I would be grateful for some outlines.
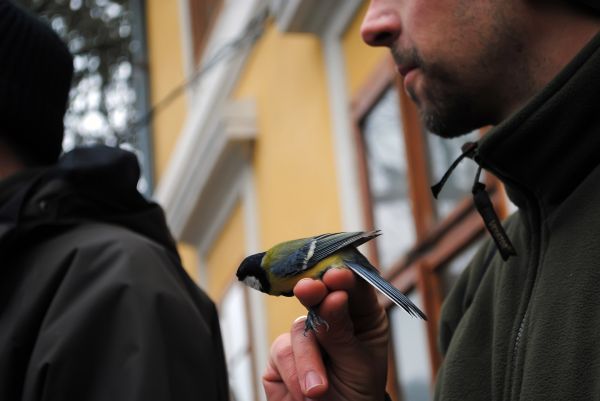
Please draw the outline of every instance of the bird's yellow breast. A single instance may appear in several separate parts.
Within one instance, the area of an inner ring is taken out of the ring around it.
[[[270,295],[292,295],[293,289],[297,282],[304,278],[320,279],[327,270],[331,268],[345,268],[342,257],[338,254],[335,254],[323,259],[313,266],[296,274],[285,277],[280,277],[274,276],[269,270],[268,274],[271,285]]]

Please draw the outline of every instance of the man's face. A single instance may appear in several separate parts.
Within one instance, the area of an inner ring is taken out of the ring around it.
[[[485,125],[497,123],[506,117],[511,99],[528,89],[526,65],[521,41],[524,13],[519,11],[521,0],[371,0],[370,6],[362,25],[361,32],[364,41],[371,46],[386,46],[390,48],[399,71],[404,77],[405,89],[418,106],[425,125],[431,131],[442,136],[451,137],[460,135]],[[516,75],[524,78],[518,82],[512,78]]]

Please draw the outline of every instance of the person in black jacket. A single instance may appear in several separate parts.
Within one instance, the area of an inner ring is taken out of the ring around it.
[[[372,0],[362,26],[362,37],[368,45],[389,47],[407,91],[417,105],[427,129],[443,137],[454,137],[486,125],[494,126],[478,143],[467,146],[463,154],[502,180],[518,211],[501,225],[490,212],[483,213],[491,234],[445,300],[440,325],[440,345],[445,358],[437,378],[435,399],[447,401],[514,400],[597,400],[600,386],[600,348],[598,344],[600,291],[600,208],[600,2],[592,0]],[[307,306],[321,304],[320,316],[336,316],[342,327],[332,334],[325,332],[304,339],[295,322],[290,333],[278,338],[272,346],[272,355],[264,380],[270,401],[307,396],[322,399],[383,399],[384,370],[375,367],[385,362],[386,323],[379,308],[371,306],[371,319],[361,298],[371,295],[356,289],[350,277],[343,283],[331,276],[326,284],[306,281],[295,292]],[[475,205],[485,204],[485,193],[475,185]]]
[[[0,261],[0,400],[129,400],[228,400],[227,375],[219,326],[215,305],[193,282],[185,272],[159,206],[146,200],[136,189],[140,173],[136,157],[129,152],[103,146],[77,149],[60,157],[64,115],[73,71],[71,54],[50,28],[7,0],[0,0]]]

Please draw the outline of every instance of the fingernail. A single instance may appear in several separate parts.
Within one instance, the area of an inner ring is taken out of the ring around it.
[[[323,382],[320,375],[313,371],[310,371],[306,374],[305,379],[305,384],[306,392],[318,386],[323,385]]]
[[[296,323],[300,321],[306,320],[307,317],[305,316],[300,316],[294,320],[294,323]]]

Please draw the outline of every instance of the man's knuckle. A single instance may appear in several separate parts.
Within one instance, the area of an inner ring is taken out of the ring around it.
[[[284,361],[293,358],[293,350],[291,344],[287,343],[281,343],[275,348],[274,352],[275,354],[275,358],[280,361]]]

